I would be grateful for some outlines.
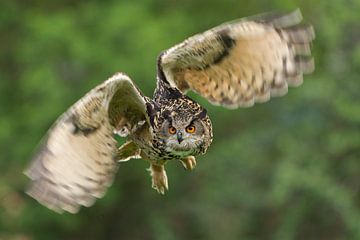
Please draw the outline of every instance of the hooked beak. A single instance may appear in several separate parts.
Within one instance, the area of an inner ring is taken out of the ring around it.
[[[177,139],[179,144],[183,141],[182,134],[183,133],[179,132],[177,134]]]

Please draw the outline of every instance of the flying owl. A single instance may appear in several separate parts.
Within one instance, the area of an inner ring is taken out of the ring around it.
[[[92,90],[61,115],[48,132],[40,148],[25,173],[32,180],[27,193],[41,203],[54,211],[76,213],[81,206],[90,207],[96,199],[102,197],[112,182],[120,162],[135,158],[142,158],[150,163],[149,169],[152,180],[152,187],[162,194],[169,188],[165,167],[167,161],[180,160],[185,168],[191,170],[196,166],[195,157],[206,152],[212,141],[212,125],[206,109],[185,94],[191,90],[204,97],[213,104],[230,108],[249,107],[257,103],[268,101],[271,97],[285,95],[289,86],[298,86],[302,83],[303,75],[314,71],[314,63],[310,51],[310,45],[315,36],[311,25],[301,24],[302,18],[300,11],[296,11],[283,15],[269,14],[242,19],[221,25],[191,37],[160,54],[157,60],[157,85],[152,98],[146,97],[129,77],[123,73],[118,73]],[[118,148],[114,133],[126,138],[127,142]]]

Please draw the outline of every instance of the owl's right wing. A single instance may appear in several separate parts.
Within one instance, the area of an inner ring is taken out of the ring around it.
[[[101,198],[112,182],[118,166],[115,157],[117,148],[113,133],[117,128],[123,135],[130,133],[137,124],[143,124],[147,119],[145,103],[146,99],[128,76],[118,73],[92,90],[76,103],[60,117],[48,132],[42,144],[25,174],[32,180],[27,192],[31,196],[44,205],[53,210],[59,212],[67,211],[75,214],[81,205],[86,206],[91,206],[97,198]]]
[[[303,73],[309,73],[313,71],[314,65],[310,50],[311,43],[315,36],[312,25],[301,25],[302,16],[300,10],[288,14],[275,16],[271,14],[246,18],[224,24],[191,37],[162,53],[159,57],[159,67],[170,84],[184,92],[191,90],[196,92],[204,97],[214,104],[221,105],[232,108],[253,106],[255,102],[264,102],[269,100],[271,96],[280,96],[285,94],[290,86],[297,86],[301,84]]]

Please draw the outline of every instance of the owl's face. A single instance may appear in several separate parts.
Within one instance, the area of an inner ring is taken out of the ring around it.
[[[208,118],[206,117],[197,115],[191,116],[186,116],[180,113],[175,113],[168,116],[163,123],[158,135],[162,140],[165,145],[166,151],[179,156],[186,156],[191,155],[198,154],[202,151],[201,149],[206,145],[210,138],[211,130],[204,119]]]

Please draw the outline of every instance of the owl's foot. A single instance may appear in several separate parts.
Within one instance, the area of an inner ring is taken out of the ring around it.
[[[151,164],[150,169],[150,174],[152,178],[152,188],[156,190],[157,190],[158,193],[163,194],[164,194],[167,189],[168,191],[168,181],[165,169],[163,165],[159,165]]]
[[[119,162],[124,162],[134,158],[135,159],[140,158],[141,151],[137,145],[133,142],[132,141],[128,141],[119,147],[116,153],[115,159]]]
[[[197,163],[196,164],[196,160],[194,156],[189,156],[185,158],[180,160],[181,161],[184,168],[188,170],[193,170],[195,167]]]

